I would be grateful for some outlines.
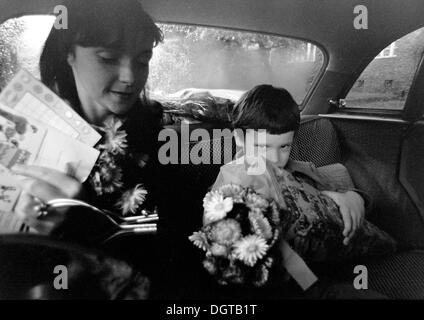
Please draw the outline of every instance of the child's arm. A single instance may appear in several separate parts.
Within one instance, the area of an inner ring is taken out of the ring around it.
[[[344,234],[344,244],[347,245],[355,234],[357,230],[361,227],[366,212],[370,211],[371,203],[370,198],[363,192],[355,188],[352,180],[348,172],[347,168],[340,164],[336,164],[329,166],[318,168],[311,164],[312,171],[317,174],[324,185],[324,189],[323,193],[332,199],[339,207],[343,219],[344,225],[343,236]]]
[[[346,192],[326,191],[322,191],[323,194],[329,197],[339,206],[340,212],[342,216],[344,224],[343,236],[345,237],[343,241],[344,245],[348,245],[350,241],[356,232],[361,226],[365,215],[365,211],[364,200],[359,193],[351,190]]]

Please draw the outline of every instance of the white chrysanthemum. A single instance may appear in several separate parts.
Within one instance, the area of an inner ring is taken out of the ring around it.
[[[234,202],[239,203],[243,202],[244,190],[240,185],[234,184],[227,184],[222,186],[217,190],[222,193],[224,197],[232,197]]]
[[[237,242],[234,246],[234,251],[236,258],[242,261],[249,266],[254,266],[257,260],[262,258],[266,253],[268,249],[268,245],[266,244],[266,240],[256,235],[249,235]]]
[[[271,239],[273,236],[273,232],[272,228],[270,224],[263,214],[259,211],[250,211],[249,214],[249,219],[253,230],[257,235],[262,237],[267,240]]]
[[[219,243],[214,243],[210,248],[210,252],[215,256],[227,256],[228,251],[226,246],[218,244]]]
[[[203,200],[203,205],[205,208],[205,205],[209,203],[211,200],[212,199],[219,196],[219,195],[222,196],[224,195],[220,192],[215,190],[208,192],[205,196]]]
[[[98,147],[101,149],[105,149],[114,154],[124,154],[127,147],[126,133],[124,130],[120,130],[123,124],[121,120],[114,117],[109,117],[105,122],[102,130],[105,134],[104,139],[104,143]]]
[[[269,207],[269,202],[261,196],[255,193],[251,192],[249,192],[246,196],[246,204],[248,207],[255,208],[261,208],[259,209],[264,210]]]
[[[121,168],[115,167],[110,167],[105,165],[100,167],[99,171],[96,171],[92,177],[91,176],[91,181],[94,187],[97,194],[102,195],[105,193],[113,193],[117,191],[123,187],[122,176],[122,172]]]
[[[242,236],[240,224],[236,220],[232,219],[227,219],[220,221],[213,225],[210,231],[210,236],[211,240],[219,244],[226,245],[232,245],[236,241]]]
[[[145,200],[148,193],[146,189],[140,184],[138,184],[135,188],[127,191],[123,194],[120,200],[117,204],[117,205],[121,210],[123,215],[126,215],[130,213],[135,214],[137,210],[140,206]]]
[[[202,250],[207,251],[209,246],[207,238],[204,232],[200,231],[198,232],[194,232],[189,238],[189,240],[193,242],[194,245]]]
[[[204,205],[205,212],[205,219],[207,223],[213,222],[221,219],[225,218],[227,213],[232,210],[233,206],[233,200],[230,198],[224,198],[222,194],[218,192],[211,192],[207,200],[205,196],[203,207]]]

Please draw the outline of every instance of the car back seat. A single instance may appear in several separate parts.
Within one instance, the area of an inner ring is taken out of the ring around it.
[[[301,126],[295,137],[295,139],[291,154],[291,158],[295,160],[312,162],[318,167],[336,163],[341,161],[341,150],[336,131],[332,125],[330,120],[311,116],[302,118]],[[190,164],[180,166],[180,175],[183,179],[188,178],[191,185],[200,191],[205,191],[213,184],[219,172],[220,166],[231,160],[225,155],[232,154],[233,157],[236,152],[236,148],[234,140],[231,135],[221,139],[216,139],[197,141],[190,141],[188,147],[190,151],[195,147],[202,145],[202,149],[206,152],[213,151],[209,153],[210,164],[200,164],[196,165]],[[213,163],[214,158],[222,159],[220,163]],[[210,132],[212,130],[206,129]]]
[[[424,251],[416,250],[412,251],[404,251],[396,255],[373,261],[368,261],[366,265],[369,269],[369,287],[392,298],[403,299],[424,299]],[[236,148],[232,136],[224,139],[214,139],[200,142],[194,141],[189,142],[189,149],[204,143],[205,149],[210,150],[211,164],[202,164],[196,165],[188,164],[179,166],[179,184],[186,200],[188,211],[195,215],[187,218],[186,231],[187,235],[198,229],[202,222],[202,201],[204,196],[217,177],[221,164],[212,164],[212,158],[218,156],[222,158],[225,152],[235,154]],[[300,129],[295,137],[291,158],[296,160],[313,162],[318,167],[340,162],[344,160],[342,145],[336,128],[330,119],[322,118],[316,116],[302,117]],[[352,280],[353,269],[346,274],[344,279]],[[375,207],[380,204],[374,203]],[[230,139],[231,143],[225,140]]]

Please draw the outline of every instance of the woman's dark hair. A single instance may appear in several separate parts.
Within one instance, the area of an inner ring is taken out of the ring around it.
[[[234,129],[253,129],[258,130],[263,129],[270,134],[283,134],[291,131],[295,131],[299,128],[300,120],[300,111],[298,106],[291,95],[286,89],[274,87],[270,85],[259,85],[244,93],[234,106],[232,114],[232,124]]]
[[[153,35],[154,47],[163,40],[163,35],[152,19],[143,9],[141,3],[137,0],[64,0],[63,5],[67,8],[68,29],[60,29],[53,26],[44,46],[40,59],[40,73],[42,82],[54,91],[62,98],[68,100],[72,106],[77,112],[82,113],[72,70],[67,61],[68,56],[73,50],[75,45],[86,47],[107,47],[112,44],[119,45],[119,41],[125,39],[125,34],[137,24],[142,25],[144,31]]]

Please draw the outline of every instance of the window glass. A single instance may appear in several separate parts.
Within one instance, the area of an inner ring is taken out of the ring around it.
[[[284,37],[212,28],[182,25],[160,24],[166,40],[156,48],[152,62],[149,82],[151,90],[158,94],[169,94],[184,88],[230,89],[244,91],[250,89],[256,85],[265,83],[287,88],[299,104],[303,101],[315,78],[318,74],[323,64],[324,60],[321,50],[311,43]]]
[[[55,19],[53,16],[39,15],[27,16],[9,20],[0,25],[0,64],[2,67],[0,70],[0,89],[4,87],[10,79],[19,68],[23,67],[27,69],[37,77],[39,77],[38,63],[42,48]]]
[[[386,109],[395,110],[402,110],[416,71],[424,51],[424,28],[421,28],[397,40],[381,51],[362,73],[349,93],[346,98],[346,106],[353,108]]]
[[[304,41],[283,37],[221,29],[183,25],[159,24],[166,40],[155,49],[151,64],[148,87],[152,95],[167,95],[186,88],[230,89],[238,95],[258,84],[265,83],[287,88],[300,105],[323,65],[324,59],[321,49],[312,44]],[[2,67],[0,75],[0,88],[4,87],[7,82],[20,67],[24,67],[39,78],[38,62],[43,45],[54,22],[54,16],[43,16],[26,16],[15,19],[11,19],[0,25],[0,60]]]

